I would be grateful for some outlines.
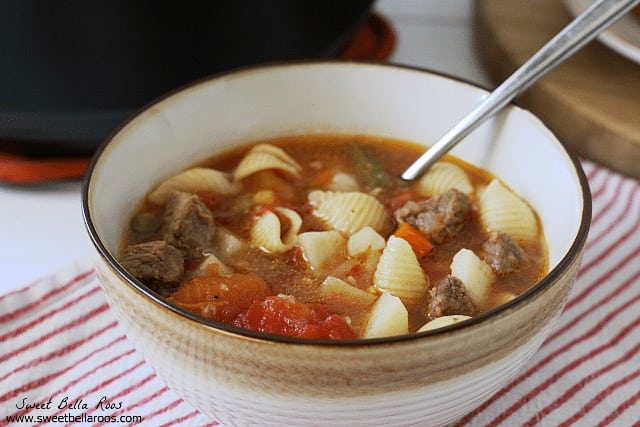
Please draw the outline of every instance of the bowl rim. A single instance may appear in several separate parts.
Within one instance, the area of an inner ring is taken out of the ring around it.
[[[377,345],[388,345],[394,343],[411,341],[431,336],[448,334],[464,328],[468,328],[492,319],[518,305],[526,302],[552,285],[567,265],[571,264],[580,254],[580,248],[584,246],[588,236],[592,214],[592,198],[587,178],[577,155],[569,151],[554,133],[534,114],[514,101],[508,104],[532,115],[556,140],[562,152],[569,158],[582,193],[582,210],[579,227],[569,249],[555,267],[529,289],[506,303],[461,322],[437,329],[395,336],[376,338],[340,340],[297,338],[249,330],[199,316],[172,303],[149,288],[126,271],[102,242],[94,225],[90,211],[89,200],[92,177],[103,154],[121,131],[151,107],[180,93],[211,81],[231,75],[249,72],[253,73],[277,68],[318,66],[327,65],[376,67],[418,72],[441,77],[486,91],[490,90],[466,79],[418,66],[370,61],[350,61],[330,59],[276,61],[236,68],[206,76],[176,88],[156,98],[140,108],[118,125],[98,147],[92,157],[82,181],[81,204],[83,218],[86,230],[92,243],[103,261],[125,281],[128,286],[158,306],[198,325],[220,332],[231,334],[240,338],[256,339],[265,342],[273,342],[312,346],[351,347]]]

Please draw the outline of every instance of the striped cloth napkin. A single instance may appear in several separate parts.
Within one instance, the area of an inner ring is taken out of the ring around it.
[[[640,184],[587,161],[583,161],[593,194],[593,222],[581,270],[568,304],[551,335],[518,376],[478,409],[460,421],[456,426],[640,426]],[[221,425],[215,420],[209,419],[176,395],[133,348],[106,302],[90,262],[79,261],[56,273],[0,298],[0,425],[85,425],[206,426]]]

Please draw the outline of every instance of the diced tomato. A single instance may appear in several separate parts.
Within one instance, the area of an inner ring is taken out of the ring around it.
[[[348,277],[352,279],[354,283],[351,283],[360,289],[366,289],[371,283],[371,275],[369,271],[362,266],[362,264],[356,263],[351,268],[348,273]]]
[[[343,316],[332,314],[320,304],[307,304],[299,302],[290,296],[269,296],[263,301],[254,301],[246,312],[240,314],[234,322],[236,326],[252,330],[268,333],[293,337],[324,339],[348,339],[355,338],[355,334]]]
[[[174,294],[170,296],[169,300],[184,308],[209,319],[230,323],[242,312],[246,311],[254,301],[263,299],[271,293],[269,285],[259,276],[255,274],[244,274],[218,275],[218,265],[213,264],[208,266],[204,273],[197,276],[182,285]]]
[[[421,258],[429,254],[433,248],[432,244],[424,234],[420,231],[406,222],[401,223],[393,234],[397,237],[405,239],[411,246],[415,254],[420,258]]]

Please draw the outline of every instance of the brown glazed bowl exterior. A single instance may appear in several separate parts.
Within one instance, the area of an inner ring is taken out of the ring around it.
[[[259,139],[286,135],[325,132],[390,136],[429,145],[477,103],[487,92],[468,84],[422,70],[386,65],[330,61],[289,63],[246,69],[200,81],[156,102],[131,119],[103,145],[93,159],[83,190],[83,206],[88,232],[96,247],[96,269],[109,301],[133,344],[171,388],[195,407],[228,426],[300,426],[447,425],[473,410],[511,379],[542,343],[559,315],[576,278],[590,222],[590,195],[582,168],[537,118],[513,105],[473,133],[452,153],[493,172],[529,201],[539,214],[549,247],[550,273],[532,289],[501,307],[465,322],[434,331],[391,338],[342,342],[313,341],[269,336],[201,319],[163,300],[126,273],[117,262],[117,253],[128,218],[154,184],[216,152]]]

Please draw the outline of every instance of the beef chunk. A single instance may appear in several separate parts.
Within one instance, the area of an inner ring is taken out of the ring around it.
[[[482,248],[484,252],[484,258],[487,263],[490,264],[496,273],[505,274],[517,271],[522,266],[526,259],[526,254],[516,241],[506,233],[502,232],[493,232],[487,241],[483,244]]]
[[[430,300],[427,310],[427,316],[432,319],[447,315],[465,315],[472,316],[478,313],[478,310],[470,299],[463,284],[458,278],[451,276],[447,276],[437,282],[437,284],[429,290]]]
[[[471,207],[471,201],[468,195],[456,189],[452,189],[442,195],[436,196],[420,202],[410,201],[394,212],[394,217],[399,223],[403,222],[407,222],[420,230],[429,238],[432,243],[440,243],[444,241],[448,238],[456,235],[463,226]]]
[[[181,251],[185,258],[197,258],[201,256],[203,251],[208,245],[213,232],[213,216],[211,212],[197,195],[183,192],[174,192],[170,198],[165,209],[164,222],[165,226],[164,239],[170,244],[174,246]]]
[[[129,246],[123,251],[120,261],[122,265],[129,273],[155,290],[161,292],[162,289],[178,284],[184,273],[184,261],[181,252],[173,246],[161,240],[157,240]]]

